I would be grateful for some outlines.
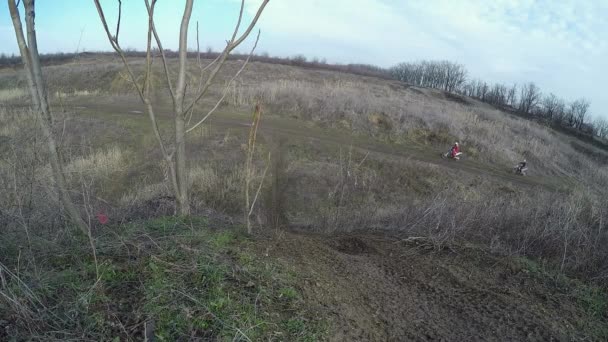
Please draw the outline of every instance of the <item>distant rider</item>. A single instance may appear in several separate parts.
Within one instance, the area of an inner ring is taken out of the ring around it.
[[[527,170],[527,161],[524,159],[523,161],[518,163],[516,167],[518,172],[524,175],[526,170]]]
[[[452,147],[450,153],[451,158],[458,159],[459,159],[459,152],[460,154],[459,144],[460,143],[456,142],[455,143]]]

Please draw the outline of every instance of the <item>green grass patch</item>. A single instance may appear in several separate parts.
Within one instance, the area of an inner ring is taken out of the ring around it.
[[[213,229],[205,218],[163,217],[109,228],[115,233],[98,239],[99,279],[89,250],[84,247],[66,251],[38,269],[39,277],[32,272],[19,274],[21,281],[9,278],[8,282],[15,297],[25,302],[34,295],[37,300],[29,305],[40,310],[36,317],[25,317],[18,321],[10,321],[10,334],[1,338],[24,339],[33,331],[43,339],[86,338],[96,340],[143,340],[144,324],[154,325],[154,334],[159,341],[199,339],[206,340],[271,340],[312,341],[322,339],[326,332],[324,319],[312,314],[303,303],[293,272],[273,260],[257,255],[255,243],[238,230],[226,229]],[[0,320],[9,322],[9,318],[27,311],[18,312],[18,307],[6,307],[0,301]],[[56,331],[62,331],[62,336],[57,335]]]

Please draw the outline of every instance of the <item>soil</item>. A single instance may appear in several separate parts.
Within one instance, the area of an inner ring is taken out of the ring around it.
[[[559,285],[540,281],[521,267],[478,249],[469,247],[438,249],[424,239],[405,239],[374,234],[324,235],[312,235],[308,233],[288,233],[283,236],[259,243],[260,252],[277,259],[296,270],[305,302],[331,318],[330,341],[539,341],[583,339],[577,325],[585,316]]]

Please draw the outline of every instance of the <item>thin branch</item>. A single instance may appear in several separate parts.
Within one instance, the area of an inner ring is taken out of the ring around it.
[[[204,73],[201,61],[200,49],[199,32],[199,23],[197,20],[196,25],[196,33],[197,55],[197,64],[200,70],[201,77],[200,78],[198,89],[196,92],[198,94],[199,91],[202,86],[203,75]],[[187,126],[191,124],[190,123],[194,109],[194,107],[187,113],[186,118]]]
[[[151,67],[151,53],[153,22],[154,4],[153,2],[151,9],[147,12],[149,13],[147,42],[146,59],[146,64],[145,87],[145,97],[149,99],[150,93],[150,89]]]
[[[200,70],[200,79],[198,88],[196,94],[199,94],[201,90],[203,84],[204,72],[212,66],[218,61],[221,56],[221,54],[217,54],[219,55],[211,62]],[[189,112],[187,118],[187,125],[190,125],[191,120],[194,109],[193,105],[189,110]]]
[[[171,95],[172,101],[174,101],[174,92],[169,71],[164,49],[161,41],[158,35],[153,18],[151,19],[152,26],[152,31],[158,48],[160,52],[166,79],[167,84]],[[156,3],[157,0],[152,0],[152,5],[151,7],[148,0],[144,0],[148,11],[149,16],[151,16],[151,12]],[[173,104],[175,105],[175,101]]]
[[[178,75],[175,87],[175,102],[174,107],[176,110],[175,115],[183,117],[186,111],[183,111],[183,104],[182,104],[185,94],[187,59],[187,40],[188,26],[192,11],[193,5],[193,0],[187,0],[185,6],[184,12],[180,26],[178,60],[179,66],[178,71]]]
[[[244,70],[257,46],[261,32],[259,31],[254,44],[253,48],[241,67],[228,83],[224,89],[222,96],[212,109],[198,122],[190,128],[186,130],[186,134],[187,133],[193,130],[204,122],[219,106],[226,96],[228,92],[230,86],[233,82],[241,73]]]
[[[149,100],[144,94],[144,89],[140,88],[137,82],[137,80],[129,64],[128,63],[124,52],[118,43],[112,39],[103,10],[98,0],[93,0],[95,4],[104,29],[113,48],[120,56],[126,69],[132,84],[135,87],[142,102],[147,105],[148,113],[151,120],[154,133],[159,144],[163,155],[166,159],[170,156],[166,148],[156,121],[156,117]]]
[[[197,62],[199,66],[199,68],[202,68],[201,64],[200,51],[199,32],[199,23],[197,20],[196,25],[196,34],[197,52]]]
[[[241,35],[239,39],[235,41],[231,41],[233,46],[231,50],[232,50],[242,43],[249,35],[253,29],[258,20],[267,4],[268,4],[269,0],[264,0],[262,4],[260,6],[254,17],[245,32]]]
[[[236,41],[230,41],[219,57],[219,63],[211,73],[204,86],[200,93],[196,96],[194,100],[185,108],[182,114],[187,112],[205,95],[213,81],[222,67],[231,51],[241,44],[249,35],[256,24],[262,12],[270,0],[264,0],[260,6],[255,16],[246,30]]]
[[[245,0],[242,0],[241,3],[239,14],[236,26],[232,36],[230,40],[231,44],[235,39],[241,24],[243,13],[244,8]]]
[[[118,0],[119,7],[118,8],[118,16],[116,28],[115,40],[118,45],[118,43],[119,33],[120,29],[122,6],[122,1],[120,0]]]

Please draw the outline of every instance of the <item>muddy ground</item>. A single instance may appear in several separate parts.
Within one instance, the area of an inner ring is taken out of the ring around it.
[[[521,264],[507,258],[498,258],[474,247],[452,247],[439,250],[424,239],[406,239],[376,234],[353,234],[328,237],[299,233],[288,233],[259,244],[260,252],[271,258],[278,258],[287,265],[294,268],[300,279],[300,288],[308,305],[314,306],[319,313],[329,316],[332,324],[328,339],[335,341],[516,341],[584,340],[590,337],[582,330],[594,328],[585,325],[585,314],[569,294],[571,289],[555,280],[547,278],[542,279]]]

